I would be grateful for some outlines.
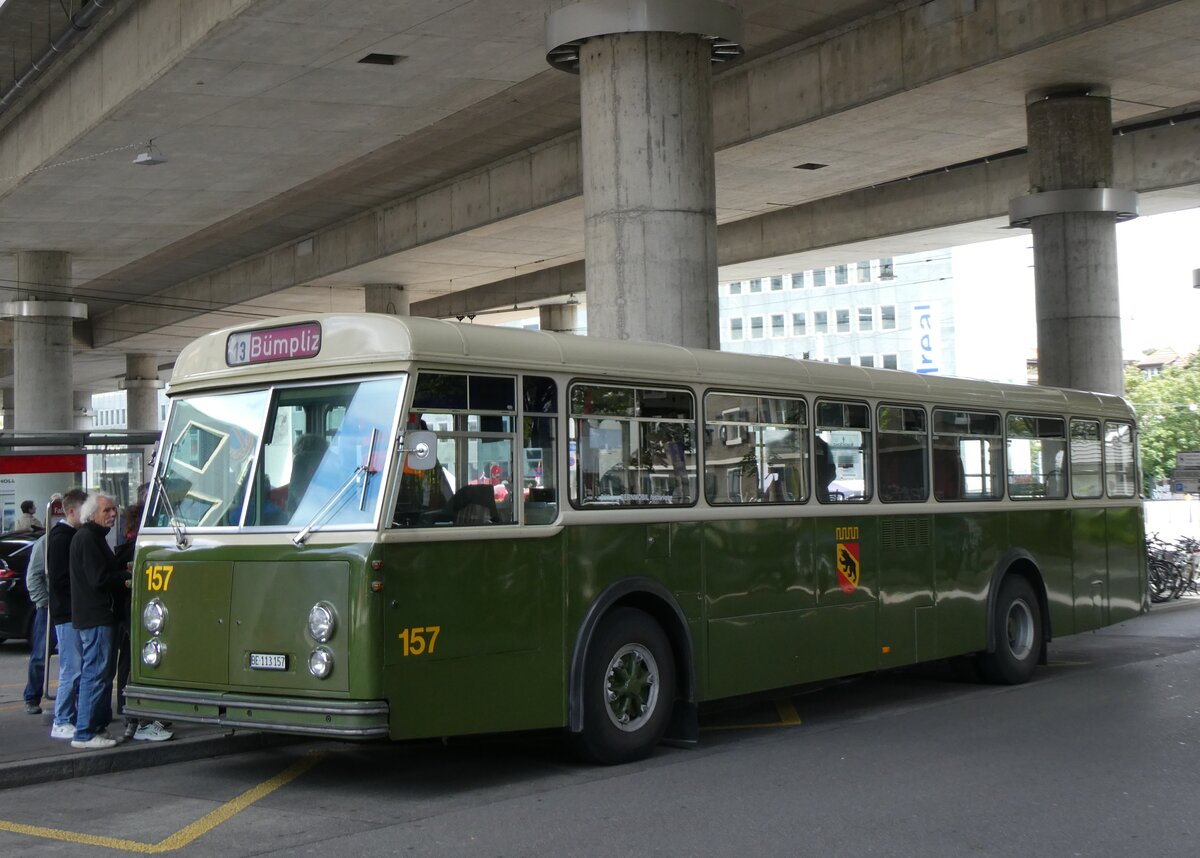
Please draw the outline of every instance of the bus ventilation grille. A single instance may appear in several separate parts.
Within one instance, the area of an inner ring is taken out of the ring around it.
[[[930,547],[930,520],[926,517],[911,517],[900,519],[884,519],[881,523],[881,541],[883,549],[922,548]]]

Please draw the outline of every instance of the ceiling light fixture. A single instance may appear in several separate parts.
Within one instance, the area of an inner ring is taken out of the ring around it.
[[[167,160],[160,150],[153,143],[153,138],[151,138],[148,143],[145,151],[138,154],[135,158],[132,163],[136,165],[142,165],[151,166],[166,163]]]

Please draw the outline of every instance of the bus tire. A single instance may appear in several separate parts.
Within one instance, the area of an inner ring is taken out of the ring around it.
[[[1025,577],[1010,574],[1002,581],[995,604],[994,649],[978,654],[977,662],[980,673],[985,680],[994,684],[1016,685],[1028,681],[1036,669],[1043,644],[1042,624],[1040,606],[1032,587]]]
[[[618,764],[645,758],[655,749],[668,724],[675,694],[675,664],[669,640],[658,623],[642,611],[629,608],[616,608],[601,622],[588,648],[584,669],[582,697],[583,730],[574,736],[577,751],[586,759],[604,765]]]

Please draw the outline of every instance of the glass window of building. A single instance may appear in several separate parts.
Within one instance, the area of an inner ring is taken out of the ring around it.
[[[792,336],[806,336],[806,325],[805,314],[801,312],[792,314]]]
[[[871,331],[874,327],[874,309],[871,307],[860,307],[858,310],[858,331]]]
[[[896,327],[896,309],[894,305],[881,306],[880,310],[881,330],[894,330]]]
[[[882,356],[882,367],[888,369],[898,369],[898,356],[894,354],[886,354]]]
[[[839,265],[835,267],[835,285],[848,285],[848,265]]]
[[[895,278],[893,259],[889,257],[879,259],[879,278],[882,280],[890,280]]]
[[[836,311],[836,329],[838,333],[846,333],[850,331],[850,311],[847,309],[840,309]]]
[[[755,316],[750,318],[750,325],[751,339],[761,339],[764,335],[764,326],[763,317],[759,316]]]
[[[805,284],[805,276],[804,272],[794,272],[791,276],[791,288],[796,289],[804,288]]]
[[[871,268],[870,261],[860,261],[857,265],[857,283],[869,283],[871,279]]]
[[[771,333],[772,337],[780,338],[786,336],[785,327],[785,314],[773,314],[771,317],[772,332]]]
[[[749,281],[751,293],[757,293],[762,291],[762,280],[757,278]]]
[[[865,355],[860,357],[860,366],[867,367],[875,367],[875,361],[873,355]]]
[[[729,284],[729,295],[740,295],[742,291],[742,285],[740,281],[736,281]]]
[[[783,280],[782,276],[774,276],[770,278],[770,285],[771,291],[779,291],[783,289]]]
[[[730,318],[730,336],[731,340],[743,340],[743,318]]]
[[[828,315],[827,311],[815,311],[813,315],[814,327],[814,333],[821,334],[828,333]]]
[[[853,361],[851,357],[846,356],[842,357],[838,357],[836,360],[837,363],[841,365],[852,365]]]
[[[826,269],[821,268],[813,270],[813,287],[822,287],[826,286]]]

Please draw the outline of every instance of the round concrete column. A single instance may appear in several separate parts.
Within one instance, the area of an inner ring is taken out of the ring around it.
[[[547,19],[548,61],[581,74],[582,156],[585,223],[585,270],[590,334],[607,338],[657,341],[695,347],[719,348],[718,323],[714,156],[711,63],[741,53],[732,39],[740,38],[741,16],[731,5],[713,0],[662,0],[653,4],[614,0],[584,0],[556,10]]]
[[[539,306],[539,326],[541,330],[562,333],[568,333],[573,334],[577,332],[578,316],[578,304],[550,304]]]
[[[1104,202],[1112,185],[1113,171],[1111,104],[1106,92],[1079,89],[1031,93],[1027,103],[1028,151],[1031,198],[1059,202],[1041,207],[1046,212],[1028,218],[1033,237],[1038,341],[1038,371],[1040,384],[1122,394],[1124,389],[1119,302],[1114,206]]]
[[[404,316],[410,315],[410,297],[404,286],[393,284],[366,284],[364,288],[365,292],[365,312]]]
[[[154,431],[160,428],[158,400],[158,391],[164,384],[158,379],[157,356],[146,354],[127,354],[126,359],[126,375],[121,385],[126,392],[126,428],[131,431]]]
[[[29,299],[10,302],[0,308],[0,315],[13,318],[14,382],[14,430],[24,432],[72,430],[75,426],[73,392],[73,320],[86,317],[86,305],[64,300],[40,300],[57,295],[68,296],[71,284],[71,258],[69,253],[53,251],[22,251],[17,253],[17,288],[19,296],[29,295]]]

